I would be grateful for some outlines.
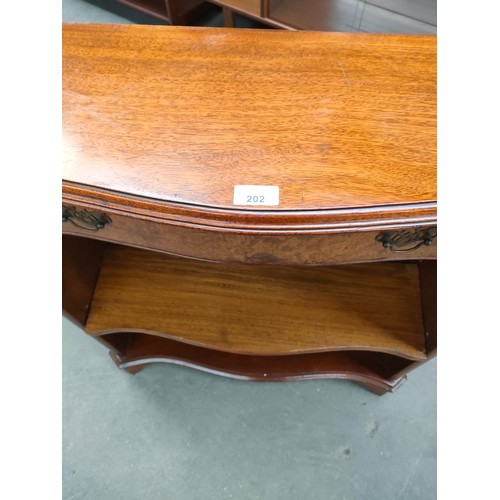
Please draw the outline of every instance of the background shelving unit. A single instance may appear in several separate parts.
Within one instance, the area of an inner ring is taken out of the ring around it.
[[[156,20],[161,24],[184,25],[189,24],[194,17],[205,10],[206,4],[201,0],[110,0],[106,4],[101,0],[87,0],[98,5],[103,8],[113,9],[123,5],[132,9]]]
[[[354,32],[395,33],[422,34],[436,34],[436,0],[417,0],[413,1],[405,0],[315,0],[311,1],[295,0],[269,0],[266,13],[269,18],[291,28],[308,30]]]
[[[197,24],[203,24],[203,16],[215,6],[221,7],[223,12],[223,22],[225,27],[236,27],[235,14],[242,15],[265,26],[290,30],[296,30],[417,34],[436,34],[437,16],[437,4],[436,0],[311,0],[184,0],[111,0],[154,18],[161,23],[176,25],[187,25],[196,20]],[[101,0],[86,0],[104,7]]]

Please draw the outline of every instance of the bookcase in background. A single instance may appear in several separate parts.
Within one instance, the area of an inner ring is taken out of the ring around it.
[[[236,27],[234,14],[239,14],[273,27],[282,29],[343,32],[361,32],[415,34],[436,34],[437,16],[437,0],[263,0],[209,0],[205,2],[198,0],[116,0],[119,2],[173,25],[187,25],[208,3],[222,7],[225,27]]]

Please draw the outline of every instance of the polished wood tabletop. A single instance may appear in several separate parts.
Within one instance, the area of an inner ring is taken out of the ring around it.
[[[89,196],[98,190],[98,199],[112,205],[119,197],[128,196],[126,204],[146,210],[165,210],[166,205],[181,210],[219,210],[241,215],[248,211],[262,215],[262,222],[282,213],[299,214],[305,222],[312,214],[331,213],[333,221],[356,212],[384,212],[389,219],[413,212],[432,219],[436,212],[436,36],[386,35],[124,25],[68,25],[63,26],[63,191],[68,197]],[[272,207],[234,205],[233,194],[236,185],[279,186],[279,203]]]

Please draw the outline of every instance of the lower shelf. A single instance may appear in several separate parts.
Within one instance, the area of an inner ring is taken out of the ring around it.
[[[109,349],[116,364],[129,372],[136,372],[148,363],[161,362],[178,364],[238,379],[273,381],[327,378],[348,379],[359,382],[378,394],[394,390],[409,372],[436,354],[436,261],[388,262],[322,267],[258,265],[201,262],[75,236],[63,235],[63,312],[72,320]]]
[[[162,362],[187,366],[211,373],[237,379],[259,381],[283,381],[317,379],[348,379],[368,385],[373,391],[381,393],[394,390],[404,377],[399,376],[412,362],[395,356],[366,352],[348,351],[280,356],[253,356],[229,353],[198,347],[151,335],[134,333],[104,335],[101,340],[113,349],[115,345],[120,345],[121,354],[111,353],[113,359],[120,368],[135,372],[146,364]],[[124,336],[127,336],[127,345],[124,350]]]
[[[236,354],[255,355],[286,355],[347,350],[382,352],[417,361],[426,359],[425,330],[423,323],[418,264],[396,262],[322,267],[262,266],[255,265],[208,263],[125,247],[109,246],[105,252],[85,329],[89,334],[96,335],[117,332],[136,332],[153,334],[197,346]]]

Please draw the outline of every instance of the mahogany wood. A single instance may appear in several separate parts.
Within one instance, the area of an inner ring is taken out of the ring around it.
[[[233,12],[237,12],[249,15],[255,18],[261,17],[261,0],[210,0],[210,4],[211,3],[222,6],[225,11]],[[226,23],[224,27],[230,27]]]
[[[233,10],[225,7],[223,7],[223,12],[224,26],[230,28],[236,27],[235,26],[235,14]]]
[[[177,362],[238,377],[279,380],[320,377],[350,378],[380,393],[398,388],[408,372],[436,353],[436,240],[411,252],[396,253],[376,239],[381,231],[409,231],[436,226],[435,37],[389,36],[104,25],[68,25],[63,28],[63,203],[66,208],[63,226],[63,311],[110,349],[115,363],[131,372],[152,361]],[[232,204],[235,184],[279,185],[280,198],[278,206],[248,207]],[[185,257],[216,262],[189,261]]]
[[[200,10],[204,0],[167,0],[168,13],[173,25],[179,25],[186,24],[194,14]]]
[[[101,264],[105,243],[92,239],[83,238],[75,236],[64,235],[62,239],[62,305],[63,311],[67,317],[81,327],[85,325]]]
[[[434,261],[419,262],[422,306],[422,313],[426,335],[426,350],[431,356],[437,351],[437,263],[435,259]]]
[[[149,200],[148,216],[161,217],[194,215],[202,223],[215,217],[225,218],[226,230],[251,224],[262,227],[277,224],[313,225],[316,217],[321,220],[328,211],[339,225],[369,213],[368,219],[408,220],[406,214],[436,219],[435,153],[436,142],[435,125],[435,37],[372,35],[184,28],[155,26],[69,25],[63,28],[63,197],[70,201],[76,191],[81,200],[104,206],[107,198],[121,192],[122,211],[134,212]],[[253,207],[251,211],[232,204],[235,184],[279,185],[281,202],[277,208]]]
[[[427,354],[427,359],[433,359],[437,354],[437,262],[435,261],[418,261],[420,280],[420,284],[422,311],[422,318],[424,323],[425,335],[425,350]],[[394,383],[402,379],[411,371],[419,367],[424,361],[416,361],[400,365],[392,363],[386,366],[385,375],[389,383]]]
[[[135,374],[148,364],[157,362],[170,363],[196,368],[215,374],[237,379],[270,382],[315,379],[348,379],[362,383],[374,392],[381,394],[396,389],[404,377],[401,377],[394,382],[387,382],[388,374],[387,366],[401,366],[405,361],[391,355],[376,353],[348,351],[280,356],[254,356],[223,352],[183,343],[174,340],[146,334],[134,333],[127,352],[121,355],[113,353],[111,357],[118,367]]]
[[[417,265],[396,263],[310,268],[256,266],[211,264],[144,251],[117,247],[108,249],[105,255],[86,328],[87,332],[93,334],[132,330],[148,332],[215,349],[246,354],[287,354],[339,350],[364,350],[390,353],[411,359],[425,359],[424,331],[421,319],[420,291]]]
[[[267,231],[263,234],[253,234],[253,232],[238,232],[221,229],[208,231],[199,226],[186,227],[187,221],[180,220],[180,224],[168,224],[168,221],[155,222],[134,216],[116,215],[110,209],[106,213],[113,221],[103,229],[92,234],[92,237],[112,242],[162,251],[172,254],[210,261],[222,261],[264,264],[318,265],[394,260],[407,260],[410,255],[422,259],[436,259],[437,241],[430,246],[423,246],[411,253],[397,253],[383,247],[376,239],[381,229],[369,231],[354,231],[353,228],[324,233],[320,230],[293,232],[284,224],[281,231]],[[67,234],[76,234],[88,237],[90,232],[65,222],[62,230]],[[406,227],[401,224],[392,228],[398,230]]]
[[[134,333],[130,332],[124,332],[123,331],[112,334],[93,337],[98,341],[105,346],[110,350],[110,354],[113,359],[123,356],[128,352],[130,352],[130,348],[131,344],[134,339]]]

